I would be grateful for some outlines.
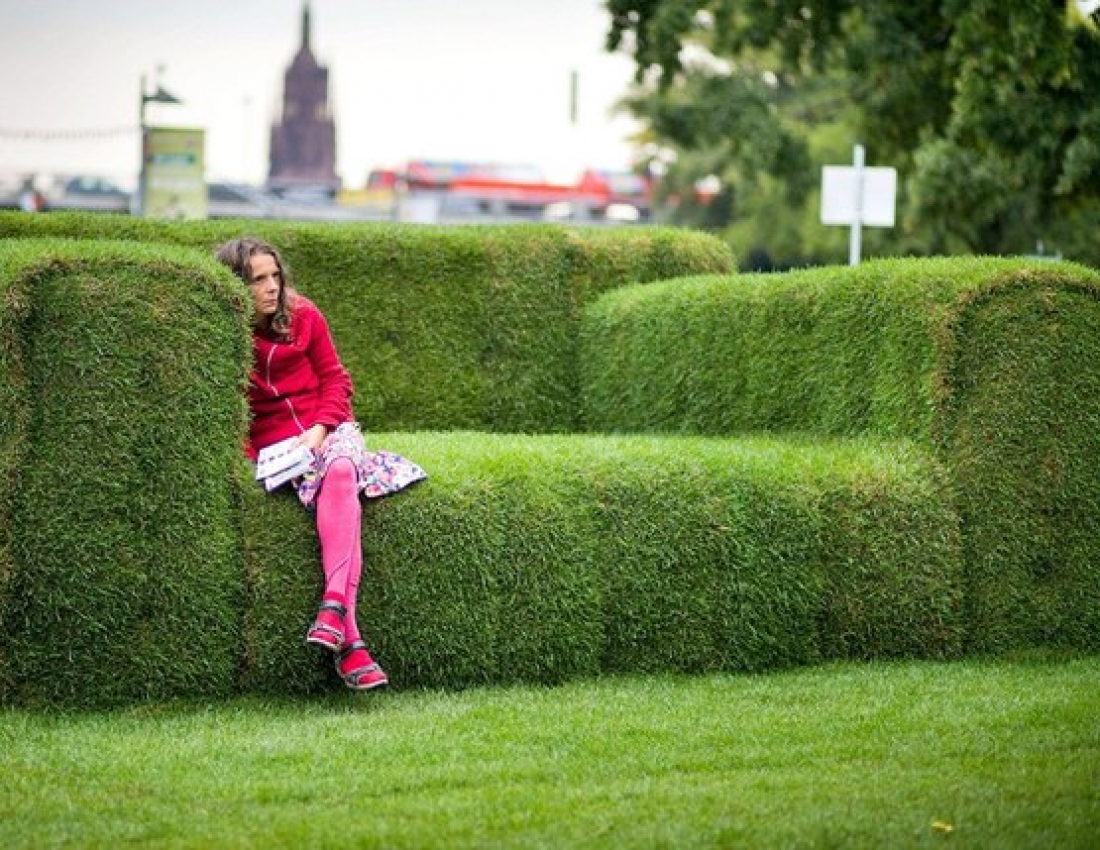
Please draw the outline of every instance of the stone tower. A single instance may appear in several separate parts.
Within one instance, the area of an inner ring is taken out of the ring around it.
[[[339,188],[340,181],[335,172],[335,125],[329,102],[328,69],[320,65],[312,53],[310,42],[310,9],[308,1],[303,5],[301,45],[285,74],[281,115],[271,127],[268,187],[276,191],[291,189],[321,190],[331,194]]]

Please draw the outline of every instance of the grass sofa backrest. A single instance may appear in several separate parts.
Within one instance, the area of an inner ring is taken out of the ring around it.
[[[310,224],[263,221],[166,222],[107,215],[54,213],[40,216],[0,212],[0,238],[55,236],[85,240],[118,239],[189,246],[209,255],[226,239],[248,234],[268,239],[285,255],[299,288],[323,308],[356,386],[355,412],[368,430],[444,430],[461,428],[502,432],[573,432],[579,427],[577,339],[584,305],[606,290],[629,283],[732,270],[733,260],[725,244],[704,234],[660,228],[578,229],[547,225],[492,227],[435,227],[383,224]]]
[[[582,343],[585,426],[590,431],[731,435],[759,432],[907,438],[932,451],[948,469],[957,491],[969,588],[968,617],[984,648],[1050,644],[1089,645],[1100,630],[1100,586],[1094,566],[1100,553],[1100,293],[1100,275],[1079,265],[1006,259],[966,258],[887,261],[783,274],[704,277],[609,292],[589,308]]]

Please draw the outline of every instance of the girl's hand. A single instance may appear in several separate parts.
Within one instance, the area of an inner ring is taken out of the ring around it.
[[[299,437],[299,442],[315,452],[319,450],[329,432],[328,427],[322,424],[317,424],[306,431]]]

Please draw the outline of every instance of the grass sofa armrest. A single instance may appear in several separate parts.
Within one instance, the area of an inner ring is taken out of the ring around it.
[[[1043,644],[1100,649],[1100,585],[1094,569],[1100,547],[1100,334],[1100,274],[1072,263],[970,257],[954,259],[893,260],[772,275],[706,277],[625,288],[607,294],[589,308],[582,341],[584,420],[589,430],[704,434],[789,433],[911,439],[935,453],[951,477],[960,513],[967,574],[968,647],[991,652]]]

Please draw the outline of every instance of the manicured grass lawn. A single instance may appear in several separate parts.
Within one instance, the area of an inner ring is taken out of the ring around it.
[[[19,710],[0,711],[0,848],[90,847],[487,848],[499,847],[1088,848],[1100,846],[1100,657],[949,663],[842,664],[768,675],[610,678],[547,688],[333,695],[322,700],[155,705],[102,714],[60,715]]]

